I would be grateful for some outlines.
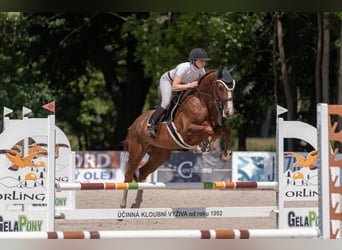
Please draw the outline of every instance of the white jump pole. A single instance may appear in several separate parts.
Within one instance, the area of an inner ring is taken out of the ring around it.
[[[233,182],[216,181],[212,182],[186,182],[182,183],[168,182],[156,182],[152,183],[142,182],[109,182],[87,183],[57,183],[55,188],[59,191],[76,190],[123,190],[164,189],[186,189],[190,190],[205,189],[211,190],[212,189],[226,190],[233,189],[245,189],[268,190],[277,190],[279,185],[278,182]]]
[[[318,147],[320,155],[319,162],[319,188],[320,196],[319,203],[320,225],[321,234],[324,239],[330,238],[330,215],[329,211],[330,207],[329,202],[330,202],[329,195],[329,177],[330,179],[329,170],[329,154],[328,150],[329,146],[328,123],[328,104],[317,104],[317,119],[318,139],[319,142]]]
[[[47,210],[46,214],[47,230],[50,231],[54,231],[55,229],[55,223],[54,219],[55,215],[55,163],[56,165],[55,154],[56,135],[55,128],[55,115],[49,115],[47,120],[48,122],[48,156],[47,163],[48,161],[47,168]]]
[[[247,229],[243,230],[239,229],[217,230],[212,229],[206,230],[133,230],[111,231],[77,231],[73,232],[69,231],[63,232],[64,231],[48,232],[5,232],[0,234],[0,239],[135,239],[139,238],[144,239],[202,239],[279,239],[300,238],[313,239],[319,237],[320,231],[314,228],[300,228],[296,229]]]

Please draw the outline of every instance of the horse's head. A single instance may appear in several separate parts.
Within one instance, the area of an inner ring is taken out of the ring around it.
[[[234,67],[228,70],[226,70],[222,68],[219,69],[217,73],[217,78],[215,84],[216,89],[215,92],[215,96],[217,104],[223,118],[228,118],[233,115],[234,111],[233,102],[233,93],[235,86],[235,81],[232,76],[236,68],[235,65]]]

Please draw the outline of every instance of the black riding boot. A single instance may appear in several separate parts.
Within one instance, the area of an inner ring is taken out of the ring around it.
[[[166,110],[164,109],[159,105],[156,109],[152,115],[151,120],[150,126],[148,128],[147,133],[150,137],[155,138],[156,138],[156,133],[158,130],[159,124],[162,119],[164,114],[165,114]]]

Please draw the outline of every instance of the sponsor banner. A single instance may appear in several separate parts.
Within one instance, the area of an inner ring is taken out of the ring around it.
[[[121,156],[121,151],[78,151],[76,154],[76,169],[92,169],[96,168],[101,169],[120,169],[121,159],[120,154]]]
[[[114,181],[115,182],[119,182],[123,181],[124,177],[124,176],[123,172],[119,169],[120,170],[110,169],[105,170],[101,169],[76,169],[75,177],[75,181],[78,182],[110,182]]]
[[[30,211],[30,213],[23,214],[20,212],[11,212],[3,211],[0,215],[0,233],[3,232],[36,232],[47,231],[46,225],[47,224],[43,222],[46,220],[46,214],[41,212],[38,212]]]
[[[158,182],[192,182],[215,181],[229,181],[231,178],[231,161],[225,162],[225,163],[220,161],[220,156],[221,152],[211,152],[198,154],[190,152],[180,151],[175,151],[171,153],[171,158],[160,167],[157,172],[157,178]]]
[[[127,153],[123,151],[87,151],[83,152],[77,152],[76,161],[75,182],[123,182],[124,180],[125,166],[127,158]],[[148,155],[145,155],[140,165],[141,166],[146,163],[148,159]],[[148,177],[147,181],[151,181],[151,177]]]
[[[276,152],[239,152],[233,152],[232,159],[225,163],[220,161],[220,152],[217,151],[199,154],[186,151],[173,151],[169,160],[160,166],[156,172],[151,176],[152,181],[165,182],[174,182],[221,181],[277,181]],[[109,181],[120,182],[124,180],[124,171],[127,158],[127,153],[123,151],[78,151],[76,154],[76,165],[75,182],[94,182]],[[295,166],[298,159],[293,155],[287,153],[284,157],[284,163],[283,174],[286,181],[286,192],[285,197],[293,197],[297,196],[301,198],[308,196],[313,196],[317,198],[317,169]],[[149,158],[146,154],[140,166],[144,164]],[[308,152],[300,152],[299,155],[306,157]]]
[[[124,209],[115,211],[113,217],[117,219],[131,219],[144,218],[148,219],[153,218],[163,219],[178,218],[221,218],[230,217],[231,213],[224,208],[220,207],[212,207],[208,208],[152,208],[130,209]]]
[[[258,182],[265,181],[269,182],[270,181],[276,181],[275,154],[274,152],[233,152],[233,160],[232,158],[233,163],[232,180],[235,181],[254,181]]]
[[[279,220],[283,220],[285,221],[280,221],[280,224],[285,226],[281,228],[285,228],[306,227],[312,227],[319,228],[319,216],[318,207],[307,207],[301,208],[295,207],[297,208],[286,208],[282,209],[282,216],[279,217]]]
[[[124,180],[124,173],[122,169],[125,163],[125,157],[124,152],[118,151],[77,151],[76,154],[76,163],[75,178],[75,182],[108,182],[110,181],[115,182],[119,182]]]

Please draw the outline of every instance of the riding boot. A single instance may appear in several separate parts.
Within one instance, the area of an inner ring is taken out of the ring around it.
[[[155,138],[156,138],[156,133],[158,130],[159,125],[166,111],[166,110],[159,105],[156,109],[152,115],[151,120],[151,122],[149,126],[148,127],[147,133],[150,137]]]

